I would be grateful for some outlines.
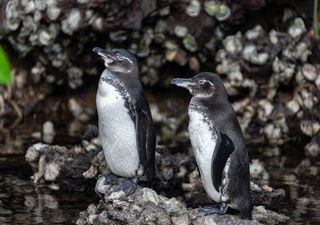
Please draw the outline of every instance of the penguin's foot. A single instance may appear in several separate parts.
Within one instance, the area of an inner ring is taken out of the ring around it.
[[[136,191],[138,187],[137,182],[135,182],[135,180],[124,178],[119,178],[119,183],[113,187],[114,191],[123,191],[126,195],[127,196],[132,194]]]
[[[199,212],[204,213],[204,215],[216,214],[221,215],[225,214],[228,208],[228,205],[226,203],[222,203],[220,206],[220,207],[201,208],[200,207]]]
[[[116,176],[112,174],[111,175],[105,176],[100,177],[97,182],[95,187],[95,191],[98,195],[102,194],[103,195],[109,195],[113,192],[123,191],[126,195],[127,196],[133,194],[136,190],[138,186],[136,181],[134,178],[133,180],[126,178]]]

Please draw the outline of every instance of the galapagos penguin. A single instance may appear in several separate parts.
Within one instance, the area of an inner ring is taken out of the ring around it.
[[[244,137],[232,106],[229,102],[226,90],[221,79],[216,74],[205,72],[197,75],[190,79],[176,78],[171,80],[171,84],[188,89],[192,96],[188,109],[189,121],[189,133],[193,150],[205,190],[211,199],[220,204],[218,208],[203,208],[200,210],[207,214],[215,213],[220,214],[226,214],[228,207],[240,211],[241,218],[251,219],[252,203],[250,192],[249,158],[246,148]]]
[[[100,193],[109,188],[109,184],[116,185],[119,190],[123,190],[127,195],[131,194],[136,190],[138,178],[146,175],[147,180],[151,181],[154,175],[155,168],[154,163],[156,138],[155,134],[153,121],[148,103],[144,95],[143,88],[139,78],[139,73],[137,60],[135,56],[128,51],[123,49],[115,49],[109,51],[96,47],[92,50],[104,60],[105,69],[100,78],[96,98],[98,117],[99,134],[107,164],[113,174],[99,179],[96,185],[96,191]]]

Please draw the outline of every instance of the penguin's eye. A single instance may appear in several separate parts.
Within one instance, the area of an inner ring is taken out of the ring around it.
[[[199,80],[199,85],[204,86],[208,83],[207,82],[206,80]]]
[[[210,86],[209,82],[205,80],[199,80],[199,85],[203,87],[205,87],[205,88]]]
[[[207,80],[199,80],[198,83],[200,87],[201,85],[201,88],[205,89],[209,89],[214,88],[214,85],[211,81]]]
[[[115,53],[116,57],[120,60],[123,60],[125,58],[118,52]]]

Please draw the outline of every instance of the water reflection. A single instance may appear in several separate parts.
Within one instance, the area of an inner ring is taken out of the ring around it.
[[[297,174],[294,172],[297,168],[292,165],[285,165],[285,167],[277,165],[275,162],[278,161],[274,158],[265,159],[267,169],[271,176],[270,184],[274,187],[281,188],[285,189],[286,193],[286,199],[275,210],[284,214],[290,217],[290,224],[299,225],[307,224],[312,225],[320,224],[320,190],[319,185],[320,181],[319,176],[313,176],[309,174]],[[287,161],[288,160],[293,161],[299,160],[288,157]]]
[[[32,182],[29,178],[32,173],[28,165],[26,165],[22,157],[16,157],[12,158],[0,158],[0,224],[7,225],[18,224],[71,224],[75,222],[78,216],[80,211],[86,209],[89,203],[97,201],[93,193],[92,196],[78,193],[70,194],[58,194],[44,188],[35,188]]]

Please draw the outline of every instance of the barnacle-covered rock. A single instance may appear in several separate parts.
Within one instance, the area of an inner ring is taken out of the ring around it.
[[[236,224],[276,224],[287,221],[288,217],[269,210],[268,211],[262,206],[257,207],[253,212],[253,216],[257,220],[242,220],[233,215],[219,215],[213,214],[204,216],[197,208],[195,209],[187,208],[183,202],[175,198],[168,198],[162,195],[160,195],[151,189],[145,188],[139,188],[134,194],[120,199],[107,197],[108,201],[101,201],[96,205],[91,204],[86,211],[81,212],[77,222],[78,225],[89,224],[99,224],[103,223],[114,224],[118,224],[118,222],[128,224],[140,224],[148,222],[154,224],[184,224],[188,225],[191,224]]]
[[[317,84],[318,78],[318,64],[310,63],[311,45],[310,39],[306,35],[306,28],[301,18],[289,19],[287,33],[283,32],[282,33],[272,30],[268,33],[259,25],[243,33],[238,33],[224,38],[223,43],[223,48],[218,50],[215,58],[216,64],[216,71],[220,74],[225,74],[224,83],[229,95],[239,98],[234,104],[235,110],[238,114],[238,118],[248,140],[252,138],[263,141],[275,147],[281,145],[291,140],[298,134],[313,137],[319,132],[319,117],[315,115],[320,112],[316,106],[319,102],[319,88]],[[256,137],[261,134],[266,138]],[[309,146],[308,149],[314,149]],[[246,94],[242,93],[247,90]]]
[[[34,183],[37,185],[45,182],[50,187],[54,184],[55,189],[59,188],[63,190],[72,191],[83,191],[92,190],[97,177],[100,174],[104,174],[108,171],[105,165],[105,161],[103,155],[99,154],[101,151],[100,143],[93,138],[91,142],[96,144],[94,148],[90,149],[79,146],[74,146],[68,149],[68,148],[61,146],[50,145],[39,143],[35,144],[28,148],[25,157],[26,161],[30,164],[35,172],[33,176]]]

